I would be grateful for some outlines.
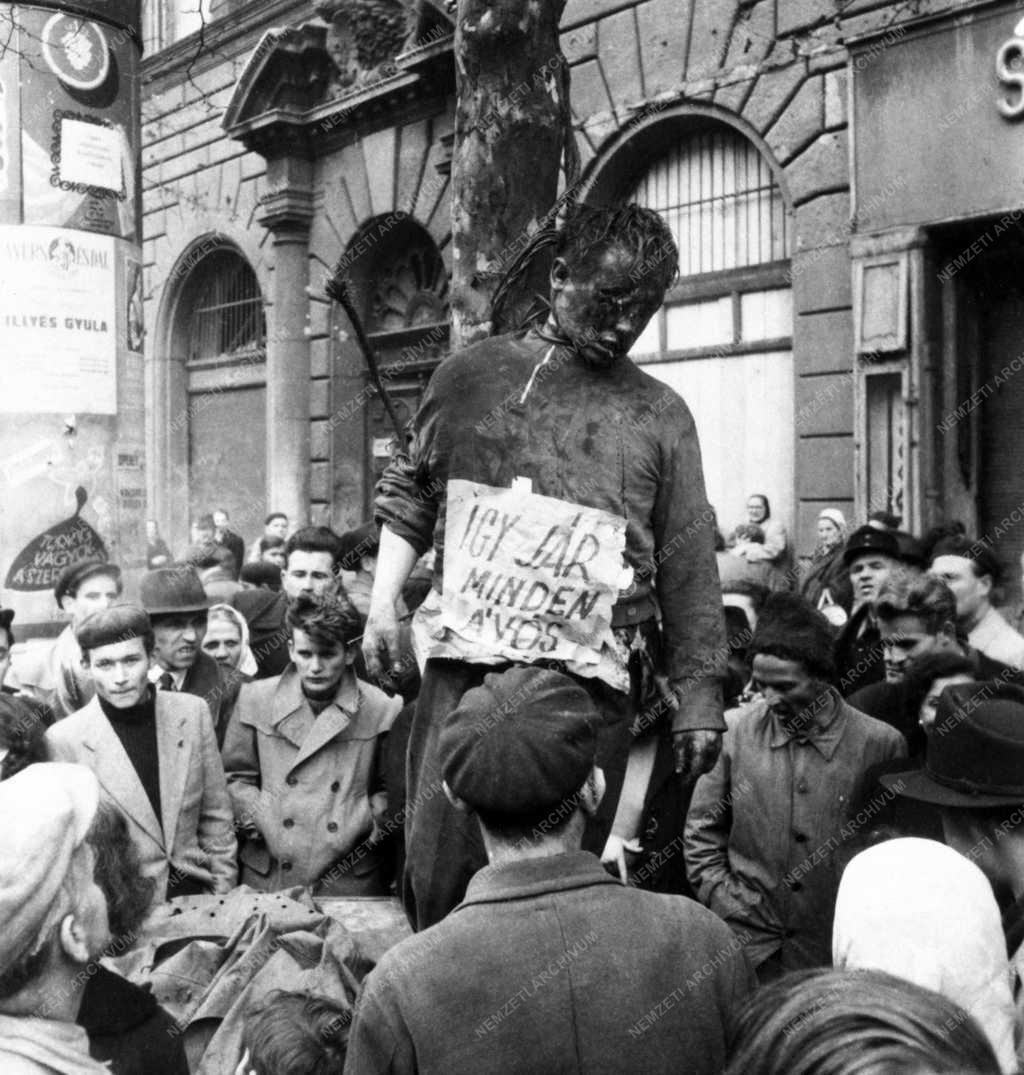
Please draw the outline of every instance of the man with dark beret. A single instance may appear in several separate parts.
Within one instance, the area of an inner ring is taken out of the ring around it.
[[[96,686],[96,696],[85,706],[48,730],[47,739],[57,759],[80,763],[95,771],[104,796],[124,814],[140,857],[143,875],[155,878],[154,903],[180,895],[226,892],[235,885],[237,874],[233,816],[210,712],[205,700],[184,692],[156,691],[149,683],[148,674],[154,638],[148,614],[136,605],[119,605],[93,614],[81,623],[76,633],[85,664]]]
[[[70,617],[70,622],[51,645],[32,648],[15,663],[12,678],[21,692],[48,707],[54,720],[60,719],[85,705],[94,695],[93,683],[82,665],[82,656],[74,632],[87,616],[98,610],[107,608],[118,599],[122,591],[121,570],[116,565],[97,559],[88,559],[71,565],[62,572],[53,588],[57,607]]]
[[[441,922],[390,949],[365,981],[350,1035],[346,1073],[475,1073],[620,1071],[709,1073],[722,1071],[730,1017],[752,988],[753,978],[740,944],[718,918],[686,897],[650,893],[627,886],[604,870],[597,856],[579,849],[586,818],[595,811],[604,789],[604,775],[595,764],[599,715],[587,691],[563,673],[526,667],[488,673],[445,720],[441,730],[442,792],[457,808],[475,813],[490,863],[471,879],[464,900]]]

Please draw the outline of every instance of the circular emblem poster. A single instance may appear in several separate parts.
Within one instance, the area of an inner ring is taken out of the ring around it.
[[[72,14],[57,13],[48,20],[42,32],[42,51],[47,64],[62,82],[71,87],[81,90],[93,90],[103,84],[110,70],[110,58],[106,40],[102,30],[97,24]]]

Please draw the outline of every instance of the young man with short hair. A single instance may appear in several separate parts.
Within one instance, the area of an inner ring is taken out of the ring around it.
[[[228,512],[222,508],[218,508],[212,514],[214,528],[213,539],[215,543],[229,550],[234,558],[234,577],[237,578],[245,557],[245,546],[242,537],[230,529],[230,518]]]
[[[596,762],[600,714],[586,691],[573,679],[558,672],[522,666],[489,672],[444,720],[440,737],[444,795],[481,830],[489,865],[473,875],[461,904],[440,923],[391,947],[364,983],[350,1035],[346,1071],[358,1075],[420,1073],[443,1075],[608,1071],[714,1073],[722,1071],[732,1016],[753,987],[753,977],[740,944],[716,917],[686,897],[656,894],[626,886],[603,870],[598,857],[580,849],[586,821],[596,810],[606,782]]]
[[[58,607],[70,618],[70,622],[51,645],[30,648],[16,659],[12,671],[12,682],[21,692],[48,707],[54,720],[58,720],[84,706],[94,695],[93,685],[81,662],[82,656],[75,637],[75,630],[92,612],[109,607],[122,593],[121,571],[116,565],[97,559],[89,559],[73,564],[61,573],[53,590]]]
[[[734,928],[763,982],[785,972],[830,963],[832,918],[839,877],[836,851],[864,822],[851,816],[851,805],[862,800],[869,767],[908,753],[900,733],[850,707],[830,684],[834,674],[831,625],[802,596],[778,592],[767,599],[749,647],[753,683],[762,698],[726,716],[728,727],[722,754],[714,769],[697,782],[686,823],[685,851],[688,876],[700,899]]]
[[[883,584],[873,604],[885,669],[885,681],[862,688],[848,699],[852,706],[899,729],[909,741],[916,733],[919,705],[915,702],[910,712],[903,684],[916,661],[932,653],[960,654],[971,661],[976,679],[998,679],[1019,681],[1020,675],[1014,670],[989,658],[961,641],[956,628],[956,599],[944,581],[933,575],[911,577],[896,573]]]
[[[1024,637],[1014,630],[992,605],[993,594],[1000,581],[1001,569],[997,559],[985,544],[971,541],[962,534],[940,540],[933,549],[929,573],[945,582],[955,596],[958,626],[965,634],[970,645],[994,661],[1024,671]]]
[[[138,606],[120,605],[87,618],[77,630],[84,663],[96,685],[96,696],[88,705],[47,731],[47,740],[57,757],[85,765],[95,772],[105,795],[127,818],[132,839],[141,857],[143,875],[155,878],[154,904],[179,895],[225,892],[235,885],[237,847],[224,774],[207,703],[185,692],[153,691],[148,676],[154,633],[147,613]]]
[[[341,595],[324,594],[319,598],[300,595],[287,611],[291,663],[281,676],[243,685],[224,743],[224,762],[237,824],[246,837],[241,852],[242,882],[266,892],[298,885],[311,886],[320,895],[385,895],[380,873],[382,858],[375,830],[388,806],[379,777],[383,741],[403,702],[356,678],[353,668],[362,621],[354,607]]]
[[[289,663],[290,634],[284,625],[288,603],[301,595],[317,598],[334,591],[343,550],[339,536],[329,527],[317,526],[302,528],[289,537],[284,546],[285,564],[281,578],[281,591],[275,592],[259,589],[241,591],[231,599],[231,604],[245,616],[250,628],[250,644],[259,669],[257,679],[280,675]]]

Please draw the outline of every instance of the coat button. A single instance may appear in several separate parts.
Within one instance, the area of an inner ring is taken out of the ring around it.
[[[340,789],[340,781],[333,781],[330,787],[330,791],[337,793]]]
[[[794,892],[800,892],[803,888],[802,882],[798,881],[794,881],[789,884],[790,890]]]
[[[333,833],[337,832],[338,828],[338,823],[332,821],[327,824],[327,831]]]
[[[291,787],[297,786],[298,781],[297,777],[293,775],[289,775],[286,779],[286,784]]]
[[[294,820],[290,818],[285,818],[282,823],[284,828],[291,829],[294,825]]]
[[[808,785],[802,781],[796,785],[796,789],[798,793],[805,794],[808,792]]]
[[[292,868],[292,863],[289,861],[283,861],[281,864],[281,871],[290,871]]]
[[[799,832],[794,832],[793,839],[798,843],[803,843],[807,842],[808,838],[806,834]]]

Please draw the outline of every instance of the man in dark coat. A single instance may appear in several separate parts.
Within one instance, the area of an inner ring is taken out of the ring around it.
[[[836,640],[834,653],[838,690],[847,698],[860,689],[885,678],[881,643],[872,605],[881,587],[893,572],[908,569],[901,559],[899,542],[894,532],[878,529],[870,524],[857,529],[848,540],[843,555],[853,589],[853,612]]]
[[[151,620],[155,638],[149,679],[161,690],[174,690],[199,696],[206,701],[213,719],[218,746],[222,745],[228,722],[244,678],[242,673],[225,668],[203,652],[201,646],[206,629],[208,607],[212,602],[206,595],[195,569],[189,565],[173,568],[162,568],[146,573],[140,583],[140,600]]]
[[[250,646],[258,666],[257,680],[279,675],[290,665],[289,646],[292,632],[284,625],[288,602],[302,595],[318,597],[335,589],[340,562],[344,551],[339,537],[330,527],[305,527],[290,536],[285,545],[286,566],[281,576],[281,589],[276,591],[261,588],[241,590],[230,602],[245,617],[250,629]]]
[[[381,525],[381,543],[363,647],[371,679],[401,665],[396,600],[418,556],[435,546],[433,590],[417,611],[414,633],[428,655],[409,746],[406,909],[418,929],[438,921],[461,899],[470,876],[486,861],[478,832],[438,796],[438,732],[445,714],[496,665],[556,661],[585,684],[603,714],[597,757],[609,783],[605,801],[586,833],[584,847],[620,861],[640,830],[653,748],[675,750],[676,770],[690,781],[715,763],[724,727],[720,683],[727,653],[713,546],[714,516],[706,501],[699,444],[692,415],[680,396],[632,363],[627,353],[661,303],[678,265],[678,252],[664,221],[651,211],[631,206],[610,210],[578,208],[561,230],[551,273],[550,317],[525,335],[487,339],[452,356],[437,369],[411,427],[411,441],[387,468],[377,488],[376,519]],[[681,830],[682,815],[662,821]]]
[[[486,674],[482,684],[468,691],[441,728],[441,761],[445,793],[458,808],[476,811],[490,863],[473,877],[463,901],[443,922],[392,947],[365,981],[350,1035],[345,1072],[372,1075],[376,1073],[476,1073],[625,1071],[706,1075],[722,1071],[731,1017],[754,984],[739,942],[719,919],[689,899],[631,889],[605,873],[596,857],[579,849],[586,817],[596,809],[605,781],[595,762],[600,717],[587,692],[562,673],[521,666]]]

